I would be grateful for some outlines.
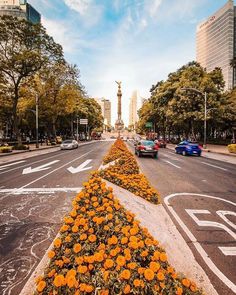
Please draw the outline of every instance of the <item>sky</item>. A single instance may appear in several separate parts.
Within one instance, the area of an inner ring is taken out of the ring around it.
[[[69,63],[78,65],[81,75],[81,81],[90,97],[104,97],[112,101],[112,124],[117,119],[117,85],[114,81],[122,81],[122,117],[126,125],[128,125],[129,101],[133,91],[137,90],[140,96],[147,99],[150,95],[149,88],[158,81],[166,79],[167,75],[190,61],[195,60],[196,53],[195,46],[196,26],[226,3],[227,0],[28,0],[42,15],[42,25],[47,28],[47,33],[53,37],[55,41],[63,46],[65,57]]]

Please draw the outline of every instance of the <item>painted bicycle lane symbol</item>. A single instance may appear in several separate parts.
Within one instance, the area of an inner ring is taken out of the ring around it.
[[[164,198],[165,203],[172,216],[173,216],[192,243],[205,262],[208,266],[221,281],[229,288],[236,293],[236,286],[219,268],[216,264],[211,258],[201,244],[197,239],[192,230],[190,230],[180,217],[174,207],[170,202],[175,200],[175,198],[182,197],[180,198],[195,197],[206,198],[206,200],[219,201],[229,205],[234,208],[236,207],[236,203],[222,198],[202,194],[186,193],[175,193],[177,194],[172,194]],[[227,247],[217,246],[217,247],[225,257],[231,257],[236,256],[236,225],[232,221],[232,217],[235,218],[236,216],[236,212],[231,210],[217,210],[215,213],[219,218],[222,222],[211,221],[212,214],[209,210],[205,209],[190,209],[186,208],[184,210],[194,223],[201,229],[207,227],[213,229],[219,229],[225,232],[229,237],[232,242],[233,239],[233,246],[225,246]]]

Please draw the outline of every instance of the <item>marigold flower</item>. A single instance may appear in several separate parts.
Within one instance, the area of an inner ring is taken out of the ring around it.
[[[86,285],[85,291],[88,293],[92,293],[94,289],[94,287],[90,285]]]
[[[61,240],[62,239],[59,238],[55,239],[54,244],[55,247],[58,248],[61,246]]]
[[[128,238],[126,237],[122,237],[121,242],[121,244],[127,244],[128,242]]]
[[[80,235],[80,240],[83,241],[87,239],[87,234],[84,233]]]
[[[84,262],[84,258],[82,257],[75,257],[75,262],[79,265],[80,265]]]
[[[138,233],[138,228],[134,227],[130,229],[130,233],[133,237],[134,236]]]
[[[124,288],[124,294],[129,294],[131,289],[130,287],[131,286],[127,284]]]
[[[91,242],[95,242],[97,238],[96,239],[96,235],[92,234],[90,236],[89,234],[88,240]]]
[[[56,271],[57,270],[53,269],[46,275],[50,278],[53,277],[56,272]]]
[[[86,273],[88,269],[87,266],[83,265],[79,265],[77,269],[77,271],[81,274],[82,274]]]
[[[153,270],[155,272],[157,272],[160,268],[160,264],[157,262],[152,262],[154,261],[150,262],[149,268]]]
[[[69,235],[65,237],[65,242],[71,242],[72,239],[70,235]]]
[[[120,266],[124,266],[126,262],[126,260],[124,256],[119,255],[116,260],[117,264]]]
[[[185,278],[183,280],[182,278],[182,283],[185,287],[189,288],[191,283],[189,279]]]
[[[60,274],[61,275],[57,275],[54,279],[53,283],[56,287],[60,287],[64,285],[65,285],[66,281],[65,283],[65,279],[64,276]]]
[[[192,281],[190,288],[191,291],[196,292],[197,290],[196,284],[193,282]]]
[[[160,259],[162,262],[166,262],[167,260],[167,256],[165,252],[161,252],[160,255]]]
[[[51,259],[55,256],[55,252],[53,251],[49,251],[48,253],[48,257]]]
[[[133,282],[134,286],[136,287],[140,287],[141,285],[141,283],[139,279],[135,279]]]
[[[133,262],[129,263],[127,264],[129,265],[127,265],[129,269],[130,269],[134,270],[137,266],[137,263]]]
[[[60,232],[64,232],[68,230],[69,228],[69,226],[65,224],[60,228]]]
[[[127,270],[123,270],[120,275],[121,278],[127,280],[129,280],[131,275],[130,271],[126,269]]]
[[[73,250],[75,253],[79,253],[81,251],[82,247],[79,243],[76,243],[73,248]]]
[[[165,276],[163,272],[159,271],[157,274],[157,277],[159,281],[163,281],[165,278]]]
[[[145,269],[144,273],[144,277],[149,281],[150,281],[154,279],[154,274],[153,270],[149,269]]]
[[[43,280],[41,281],[37,284],[37,290],[38,292],[42,292],[46,286],[46,282]]]
[[[183,289],[181,287],[177,287],[176,291],[176,295],[182,295],[183,293]]]
[[[76,286],[77,285],[77,281],[75,277],[76,276],[71,275],[66,278],[66,283],[70,289],[71,288],[72,288]]]
[[[98,252],[94,254],[94,260],[98,262],[102,262],[104,258],[104,255],[100,252]]]
[[[75,233],[77,233],[79,229],[78,230],[78,226],[74,225],[72,228],[72,232]]]
[[[112,268],[114,264],[113,260],[111,259],[106,259],[104,265],[105,268]]]

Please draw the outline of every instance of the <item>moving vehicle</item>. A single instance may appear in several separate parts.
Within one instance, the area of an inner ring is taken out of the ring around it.
[[[63,143],[62,142],[62,137],[60,136],[56,136],[55,140],[56,138],[56,143],[59,144]]]
[[[135,144],[135,154],[139,157],[141,157],[143,155],[150,155],[154,158],[158,158],[158,148],[159,148],[157,144],[156,144],[152,141],[146,140],[142,140]]]
[[[60,149],[63,150],[74,149],[78,148],[78,142],[75,140],[65,140],[65,142],[64,140],[60,146]]]
[[[160,148],[166,148],[166,144],[167,145],[165,140],[163,139],[159,139],[154,141],[157,143]]]
[[[190,155],[194,155],[201,156],[201,152],[202,152],[201,148],[198,143],[189,141],[181,141],[175,148],[176,155],[177,154],[181,154],[185,156]]]

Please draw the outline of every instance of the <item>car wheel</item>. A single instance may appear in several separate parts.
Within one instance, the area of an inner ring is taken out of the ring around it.
[[[135,155],[137,155],[136,149],[135,151]]]
[[[141,154],[138,150],[137,152],[137,156],[140,157],[141,157]]]
[[[153,158],[158,159],[158,153],[155,153],[153,157]]]
[[[175,150],[175,153],[178,154],[178,152],[179,151]]]
[[[198,157],[202,156],[201,155],[201,153],[198,153]]]
[[[183,156],[187,156],[187,155],[186,151],[183,151],[182,154]]]

